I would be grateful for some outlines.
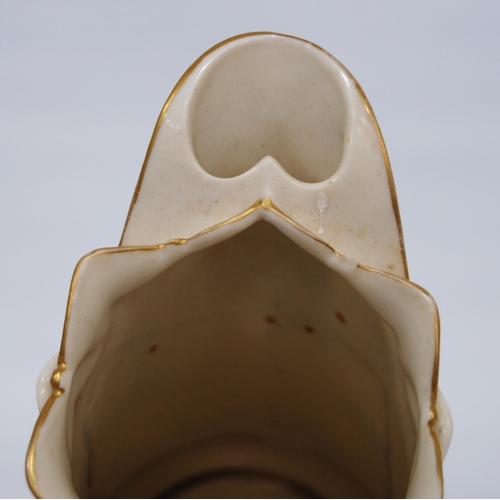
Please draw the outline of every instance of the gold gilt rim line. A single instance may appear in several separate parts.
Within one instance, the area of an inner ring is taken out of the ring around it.
[[[409,280],[409,273],[403,234],[402,224],[393,173],[388,153],[381,130],[372,107],[364,91],[359,83],[345,67],[346,72],[348,72],[355,83],[359,94],[364,104],[365,109],[376,129],[377,135],[382,151],[387,174],[392,206],[398,230],[399,236],[401,253],[404,267],[405,278]]]
[[[40,412],[36,422],[32,436],[29,443],[25,466],[28,484],[35,497],[39,498],[43,498],[41,493],[37,485],[37,481],[35,463],[35,450],[41,427],[43,426],[53,405],[59,396],[60,396],[65,392],[64,389],[60,388],[60,382],[62,373],[66,368],[66,363],[61,363],[53,372],[50,382],[52,387],[52,391]]]
[[[62,337],[58,360],[58,367],[54,370],[51,380],[52,392],[39,414],[29,443],[26,461],[26,475],[28,484],[35,498],[43,498],[37,484],[36,465],[36,446],[40,431],[47,418],[49,413],[57,398],[64,393],[65,389],[60,387],[63,372],[66,368],[65,351],[67,332],[77,285],[81,269],[86,261],[91,258],[100,255],[138,251],[154,251],[169,245],[180,245],[224,226],[241,220],[259,209],[263,209],[276,214],[302,233],[328,248],[338,257],[343,257],[340,253],[313,233],[296,222],[273,203],[270,197],[258,200],[244,211],[224,221],[203,230],[188,238],[173,239],[161,244],[146,246],[124,246],[98,249],[87,254],[78,261],[72,277],[66,311]],[[388,272],[375,269],[358,263],[357,267],[370,272],[374,272],[408,285],[426,295],[432,302],[434,311],[435,351],[431,381],[431,397],[430,408],[431,418],[427,424],[434,443],[437,465],[437,470],[441,488],[441,497],[443,492],[442,456],[439,439],[435,427],[438,417],[436,405],[438,390],[440,328],[438,311],[432,296],[423,288],[407,279]]]
[[[386,145],[372,107],[366,95],[361,86],[348,69],[330,53],[318,45],[302,38],[290,35],[273,32],[261,31],[263,32],[251,32],[238,35],[229,38],[218,43],[209,49],[193,62],[177,82],[167,99],[160,113],[154,128],[152,136],[149,143],[140,173],[129,208],[119,244],[121,246],[134,208],[141,190],[143,180],[146,172],[149,159],[157,137],[165,116],[172,101],[180,89],[187,79],[204,58],[221,47],[236,40],[253,36],[272,35],[288,38],[304,42],[314,47],[336,61],[350,77],[355,84],[358,92],[364,104],[366,111],[375,127],[380,145],[382,150],[387,174],[392,206],[398,230],[401,254],[404,268],[405,278],[409,279],[409,274],[401,220],[394,179]]]

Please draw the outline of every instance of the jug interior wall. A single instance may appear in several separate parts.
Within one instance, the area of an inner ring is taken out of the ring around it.
[[[413,463],[417,438],[415,401],[399,359],[397,336],[358,292],[341,276],[292,242],[271,224],[261,221],[229,239],[184,257],[145,285],[117,301],[109,313],[109,329],[94,357],[85,359],[76,372],[70,397],[72,474],[75,488],[80,497],[233,496],[405,497]]]
[[[189,134],[195,155],[201,167],[214,176],[225,178],[241,174],[269,155],[279,162],[290,175],[303,182],[319,182],[330,178],[339,167],[347,134],[346,99],[343,93],[346,82],[340,82],[339,70],[333,59],[307,42],[274,35],[273,44],[265,37],[248,38],[211,61],[200,75],[189,106]]]

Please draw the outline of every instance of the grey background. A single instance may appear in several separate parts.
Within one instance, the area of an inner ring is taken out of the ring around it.
[[[500,497],[499,363],[499,252],[500,64],[500,2],[494,1],[250,1],[4,1],[0,1],[0,304],[1,312],[0,387],[2,398],[0,417],[0,497],[29,497],[22,464],[36,415],[35,382],[42,365],[58,350],[70,277],[77,260],[89,250],[118,243],[128,207],[156,118],[173,85],[191,63],[211,45],[238,33],[261,30],[281,32],[306,38],[324,47],[348,67],[363,87],[375,111],[389,150],[398,193],[411,279],[432,292],[440,308],[442,327],[441,387],[453,411],[456,432],[445,464],[445,492],[448,497]]]

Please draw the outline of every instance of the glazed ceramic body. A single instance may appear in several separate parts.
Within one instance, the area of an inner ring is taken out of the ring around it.
[[[386,151],[371,108],[358,84],[341,64],[317,46],[293,37],[266,33],[244,35],[221,43],[202,56],[182,77],[159,116],[119,246],[90,253],[77,264],[71,287],[61,349],[41,373],[38,388],[40,412],[28,453],[26,474],[35,495],[55,497],[204,497],[227,495],[231,497],[433,497],[443,495],[442,460],[451,436],[451,416],[438,388],[439,320],[435,303],[425,290],[409,281],[394,185]]]

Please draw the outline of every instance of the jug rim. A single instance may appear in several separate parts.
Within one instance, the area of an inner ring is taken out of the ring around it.
[[[68,339],[68,327],[81,269],[88,260],[99,256],[141,251],[155,251],[170,245],[182,245],[226,226],[239,222],[257,212],[267,212],[277,217],[287,225],[317,243],[331,251],[338,259],[344,256],[316,235],[292,219],[276,206],[269,197],[257,201],[246,210],[226,220],[208,228],[189,238],[183,238],[173,239],[161,244],[145,246],[123,246],[97,249],[83,256],[77,264],[71,282],[64,324],[60,350],[57,360],[57,367],[53,372],[50,381],[52,390],[40,413],[35,425],[28,449],[26,460],[26,474],[29,487],[36,498],[44,498],[38,486],[36,470],[36,455],[37,441],[41,430],[56,400],[65,393],[65,388],[61,386],[64,371],[67,369],[66,346]],[[434,326],[434,354],[432,366],[431,385],[431,391],[429,402],[427,428],[433,441],[441,497],[443,493],[442,453],[440,441],[436,428],[438,421],[438,408],[437,410],[440,331],[439,315],[432,296],[423,288],[407,279],[392,273],[368,267],[350,259],[357,269],[385,277],[409,287],[415,290],[430,300],[433,306]]]

